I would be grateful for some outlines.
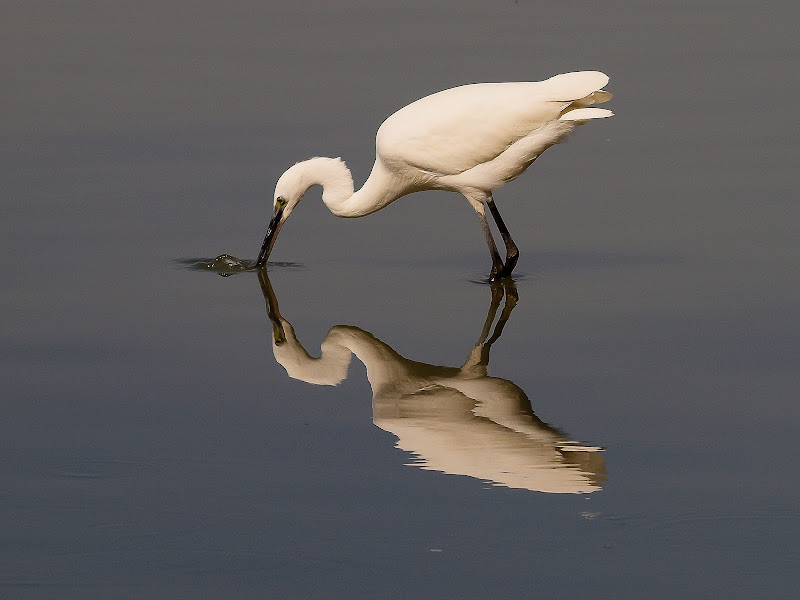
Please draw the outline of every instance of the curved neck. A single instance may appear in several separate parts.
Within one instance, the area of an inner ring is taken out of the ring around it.
[[[345,163],[339,158],[316,157],[297,164],[290,169],[297,177],[297,184],[304,192],[314,185],[323,186],[322,200],[333,214],[340,217],[360,217],[379,210],[404,194],[403,187],[397,183],[378,158],[375,162],[371,174],[361,189],[355,192],[352,175]]]

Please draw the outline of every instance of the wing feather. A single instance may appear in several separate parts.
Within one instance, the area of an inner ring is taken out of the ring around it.
[[[468,85],[450,89],[425,97],[401,109],[388,118],[379,128],[376,139],[376,150],[379,157],[388,164],[411,167],[437,175],[453,175],[492,160],[516,142],[548,122],[555,120],[573,103],[577,107],[604,101],[611,95],[604,91],[592,100],[587,97],[597,93],[609,80],[605,74],[594,71],[561,74],[541,82],[488,83]]]

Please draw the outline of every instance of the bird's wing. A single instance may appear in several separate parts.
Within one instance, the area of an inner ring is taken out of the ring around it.
[[[493,159],[515,142],[546,123],[555,119],[575,101],[586,101],[581,106],[603,101],[611,96],[604,92],[592,100],[588,99],[608,82],[608,77],[602,73],[594,71],[560,74],[543,82],[493,83],[467,85],[443,91],[421,99],[401,109],[388,118],[379,129],[376,140],[377,155],[387,164],[406,165],[437,175],[450,175],[459,173]]]

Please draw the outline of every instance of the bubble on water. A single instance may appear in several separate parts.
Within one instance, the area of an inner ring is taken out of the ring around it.
[[[213,258],[193,258],[177,259],[172,262],[182,268],[194,270],[210,271],[224,277],[248,271],[253,271],[257,269],[255,265],[254,261],[245,260],[229,254],[225,253]],[[302,264],[289,262],[268,262],[267,267],[271,269],[278,268],[296,269],[303,268]]]
[[[207,266],[207,269],[223,271],[240,271],[249,269],[250,267],[245,261],[229,254],[222,254],[213,259]]]
[[[251,270],[253,267],[249,262],[228,254],[222,254],[212,259],[204,258],[193,258],[178,260],[177,263],[185,268],[210,271],[214,272],[222,276],[228,276],[245,271]]]

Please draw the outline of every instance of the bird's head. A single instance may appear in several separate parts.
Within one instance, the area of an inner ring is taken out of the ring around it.
[[[300,166],[304,163],[299,163],[288,169],[281,177],[276,184],[274,195],[272,216],[255,266],[260,267],[265,266],[281,228],[295,207],[303,197],[310,186],[303,174],[305,170]]]
[[[340,158],[315,157],[295,164],[285,171],[277,181],[274,194],[272,217],[255,267],[261,267],[265,265],[281,227],[311,186],[319,185],[323,187],[322,200],[334,214],[339,214],[334,209],[341,201],[346,200],[353,195],[353,181],[349,170]]]

